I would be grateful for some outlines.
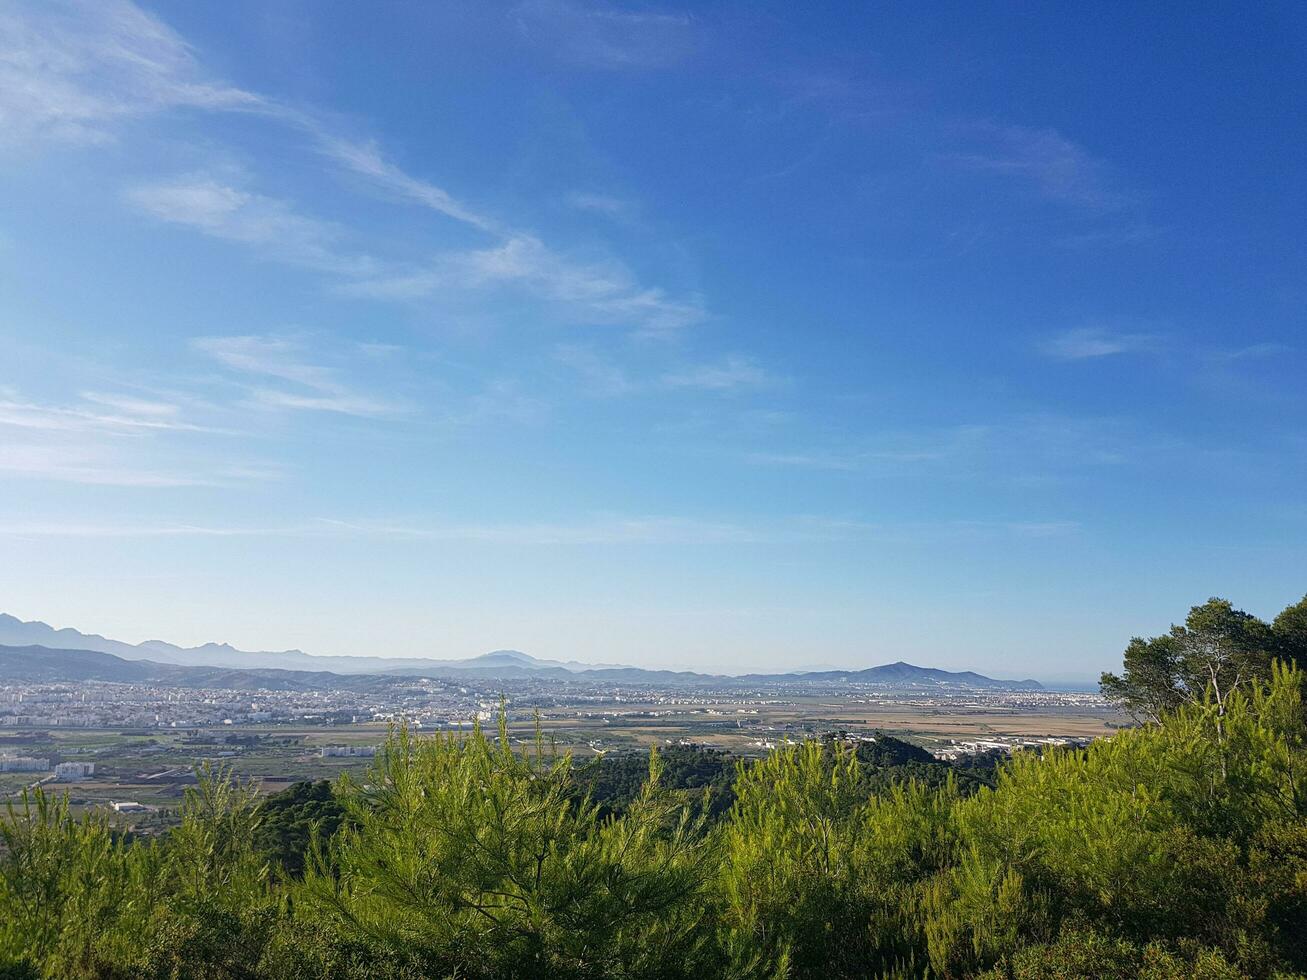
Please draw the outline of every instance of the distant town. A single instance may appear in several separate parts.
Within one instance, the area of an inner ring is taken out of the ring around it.
[[[1085,744],[1128,721],[1097,692],[1048,690],[1034,680],[1008,681],[898,662],[865,669],[725,676],[539,660],[517,651],[500,651],[461,662],[320,658],[334,670],[305,670],[318,660],[300,652],[246,653],[217,643],[187,650],[159,642],[138,646],[0,615],[0,745],[0,796],[14,797],[35,786],[58,784],[78,808],[103,808],[139,827],[166,820],[205,765],[229,770],[270,794],[298,780],[323,779],[369,766],[392,730],[462,737],[479,725],[495,735],[501,720],[513,744],[540,742],[583,761],[610,753],[647,753],[651,747],[695,748],[754,758],[810,739],[839,738],[861,743],[892,734],[947,762],[1026,749]]]

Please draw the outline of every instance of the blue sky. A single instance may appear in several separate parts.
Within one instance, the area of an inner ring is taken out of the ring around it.
[[[0,606],[13,614],[122,637],[340,653],[462,656],[510,646],[543,656],[731,670],[905,660],[1009,675],[1083,679],[1115,665],[1129,635],[1158,632],[1212,593],[1269,616],[1307,590],[1304,126],[1307,14],[1296,4],[1121,7],[700,3],[682,7],[577,3],[96,3],[0,5]]]

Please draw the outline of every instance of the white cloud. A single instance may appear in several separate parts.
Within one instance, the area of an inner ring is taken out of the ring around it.
[[[973,437],[968,433],[961,431],[934,440],[932,444],[898,449],[888,449],[845,452],[824,451],[808,452],[754,452],[746,454],[746,461],[756,464],[825,470],[854,471],[896,464],[912,465],[936,462],[962,455],[971,442]]]
[[[647,69],[671,65],[681,60],[693,50],[697,42],[692,19],[684,15],[649,10],[635,11],[603,3],[569,2],[565,0],[528,0],[513,9],[521,36],[552,57],[585,67],[605,69]]]
[[[755,546],[836,543],[853,541],[908,542],[1005,537],[1042,538],[1064,537],[1082,529],[1078,522],[1061,520],[1032,521],[959,519],[930,522],[876,522],[802,515],[755,524],[661,515],[600,515],[568,521],[524,523],[447,523],[321,518],[309,523],[279,526],[222,526],[176,523],[145,524],[137,523],[93,524],[42,520],[0,523],[0,536],[51,537],[281,537],[296,538],[357,537],[381,540],[424,542],[459,542],[492,546],[527,547],[650,546]]]
[[[83,400],[118,410],[129,416],[163,419],[175,417],[180,412],[179,405],[127,395],[101,392],[85,391],[80,394]]]
[[[859,469],[863,461],[859,456],[822,452],[752,452],[745,455],[745,460],[753,464],[823,470],[850,471]]]
[[[137,186],[127,192],[128,200],[160,220],[189,227],[213,237],[256,247],[261,252],[286,262],[325,272],[352,277],[376,275],[379,265],[367,256],[349,255],[337,249],[336,243],[342,236],[342,230],[335,225],[299,214],[286,202],[245,191],[203,176]]]
[[[1157,350],[1161,339],[1155,334],[1140,332],[1125,332],[1096,327],[1065,330],[1040,341],[1039,349],[1043,354],[1051,358],[1070,361],[1091,359],[1129,353],[1144,353]]]
[[[676,388],[691,388],[715,391],[722,391],[769,386],[778,383],[776,379],[752,359],[733,354],[720,363],[688,366],[665,374],[662,378],[663,384]]]
[[[26,521],[0,522],[0,536],[55,537],[360,537],[380,539],[446,542],[457,541],[493,545],[538,546],[741,544],[793,540],[795,534],[811,535],[810,522],[797,522],[792,529],[757,528],[731,523],[662,516],[602,516],[573,522],[509,523],[424,523],[344,520],[325,518],[306,524],[279,526],[221,526],[171,523],[159,524],[124,523],[102,524],[55,521]]]
[[[238,464],[226,465],[220,463],[172,458],[167,465],[161,466],[148,455],[141,452],[124,452],[121,446],[109,446],[91,441],[63,439],[38,443],[11,443],[0,445],[0,472],[14,477],[98,486],[153,489],[207,486],[229,486],[272,478],[277,475],[275,470]]]
[[[141,115],[177,108],[224,110],[257,108],[262,102],[256,95],[206,78],[185,42],[161,22],[127,1],[107,0],[85,3],[44,0],[29,4],[6,4],[0,12],[0,142],[12,145],[40,141],[95,143],[112,138],[116,124]]]
[[[498,229],[495,221],[466,207],[441,188],[410,175],[384,158],[374,142],[361,143],[349,141],[330,134],[316,124],[309,124],[310,131],[314,133],[322,152],[355,173],[367,178],[383,189],[483,231],[494,232]]]
[[[306,131],[322,153],[346,169],[395,194],[482,230],[493,230],[494,222],[461,204],[445,190],[410,175],[386,160],[375,144],[341,138],[309,113],[207,76],[190,46],[164,23],[127,0],[43,0],[39,3],[7,5],[0,13],[0,142],[18,143],[42,139],[94,143],[110,140],[126,120],[176,109],[252,112]]]
[[[628,219],[636,212],[636,205],[629,200],[606,194],[576,191],[568,195],[566,200],[570,206],[579,210],[596,213],[615,219]]]
[[[270,533],[254,529],[237,529],[215,528],[193,525],[150,525],[119,523],[111,524],[95,524],[55,521],[22,521],[0,523],[0,536],[38,538],[42,537],[93,538],[147,538],[151,537],[196,536],[229,537]]]
[[[1234,361],[1261,359],[1280,356],[1291,353],[1293,349],[1287,345],[1274,342],[1259,342],[1239,348],[1216,352],[1212,357],[1217,360]]]
[[[632,393],[639,387],[622,368],[603,357],[592,348],[584,345],[560,345],[554,351],[555,359],[573,370],[581,379],[587,393],[603,397],[613,397]]]
[[[523,392],[517,382],[510,378],[492,379],[483,389],[473,395],[460,407],[452,410],[445,415],[444,423],[459,426],[504,422],[522,425],[538,423],[548,412],[549,406],[543,401]]]
[[[1114,185],[1108,166],[1080,146],[1053,129],[985,123],[966,126],[963,132],[969,148],[944,155],[946,159],[966,168],[1008,177],[1026,183],[1044,198],[1093,210],[1113,210],[1123,207],[1130,199]]]
[[[388,265],[341,248],[346,229],[301,212],[286,201],[264,196],[204,175],[142,185],[128,191],[128,200],[158,219],[253,248],[271,258],[345,279],[355,293],[397,300],[421,299],[447,288],[492,289],[514,286],[582,321],[626,325],[645,333],[665,333],[704,319],[698,298],[674,298],[661,289],[642,285],[624,265],[614,260],[579,261],[545,245],[537,236],[510,227],[465,204],[443,188],[411,174],[389,160],[374,142],[344,137],[314,114],[210,78],[184,40],[159,20],[125,0],[53,0],[47,3],[8,7],[0,12],[0,143],[53,139],[97,142],[113,138],[124,120],[181,108],[250,112],[301,132],[319,153],[389,194],[448,217],[496,239],[490,247],[447,255],[435,264]],[[642,60],[641,51],[663,57],[670,35],[688,23],[684,18],[560,4],[526,4],[517,12],[524,22],[557,23],[559,17],[576,19],[588,46],[600,45],[610,58]]]
[[[238,434],[234,430],[187,421],[179,405],[115,393],[85,392],[80,403],[48,404],[27,400],[9,390],[0,399],[0,473],[13,477],[102,486],[153,488],[197,486],[227,486],[267,479],[277,474],[265,466],[233,461],[203,448],[207,437],[227,438]]]
[[[769,449],[744,453],[744,460],[755,464],[897,476],[917,474],[940,478],[975,480],[982,477],[997,483],[1027,482],[1073,474],[1091,467],[1156,463],[1187,451],[1183,445],[1145,434],[1130,419],[1076,418],[1045,414],[1011,417],[988,424],[972,424],[883,435],[876,445],[828,445],[817,448]]]
[[[115,415],[82,406],[66,406],[42,404],[11,397],[0,399],[0,427],[57,432],[84,432],[130,434],[151,431],[180,431],[217,433],[221,430],[184,422],[172,417],[176,414],[176,407],[150,403],[142,403],[132,399],[120,400],[107,395],[84,395],[90,402],[106,404],[119,410]]]
[[[333,369],[305,361],[299,344],[284,338],[247,335],[199,338],[192,342],[195,348],[231,370],[258,378],[270,378],[296,385],[300,391],[255,384],[250,387],[251,397],[256,404],[269,407],[331,412],[364,417],[390,416],[405,413],[406,407],[398,403],[361,394],[339,380]]]
[[[662,289],[643,287],[624,264],[612,259],[584,261],[558,254],[533,235],[517,233],[488,248],[447,253],[425,270],[370,280],[346,287],[348,292],[380,298],[416,300],[446,290],[495,290],[507,287],[521,289],[557,307],[561,313],[583,322],[626,326],[647,334],[667,334],[703,320],[705,313],[698,299],[680,300],[668,296]]]
[[[61,446],[8,444],[0,447],[0,471],[10,476],[103,486],[142,487],[173,487],[202,485],[208,482],[199,478],[124,465],[87,449],[76,451]]]
[[[687,364],[663,372],[637,376],[588,345],[568,344],[555,347],[555,359],[573,370],[581,380],[587,393],[602,397],[612,397],[662,389],[693,389],[716,392],[730,392],[745,389],[777,386],[781,381],[752,359],[738,355],[731,355],[718,362]]]

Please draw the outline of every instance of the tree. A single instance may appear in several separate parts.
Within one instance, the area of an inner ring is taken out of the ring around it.
[[[266,798],[259,807],[260,822],[254,834],[254,841],[258,849],[286,874],[301,876],[315,833],[320,840],[328,840],[338,831],[344,816],[344,807],[336,799],[330,782],[321,780],[316,782],[302,781]]]
[[[1272,638],[1276,655],[1286,661],[1292,660],[1307,667],[1307,595],[1299,602],[1286,608],[1276,617],[1271,626]]]
[[[341,939],[419,957],[426,975],[465,977],[669,977],[702,975],[695,961],[702,944],[700,894],[715,868],[715,855],[698,822],[660,788],[661,762],[653,753],[642,791],[619,816],[601,817],[597,803],[575,795],[571,757],[546,758],[538,742],[534,758],[513,752],[501,714],[498,745],[478,730],[469,737],[415,738],[404,730],[390,738],[363,785],[342,781],[339,795],[347,817],[329,845],[328,860],[317,854],[296,889],[297,907],[322,929]]]
[[[1134,637],[1125,650],[1123,676],[1104,672],[1099,683],[1102,693],[1134,716],[1156,722],[1164,713],[1187,703],[1198,703],[1210,693],[1221,707],[1235,689],[1269,677],[1277,643],[1271,627],[1251,614],[1234,608],[1228,599],[1213,598],[1191,609],[1184,626],[1173,626],[1167,635],[1146,639]],[[1287,625],[1286,636],[1292,633],[1292,625]]]

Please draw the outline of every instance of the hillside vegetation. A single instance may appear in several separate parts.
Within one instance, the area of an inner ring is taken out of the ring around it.
[[[953,771],[889,740],[862,749],[839,738],[786,747],[757,762],[736,764],[715,753],[651,755],[637,778],[629,760],[579,767],[539,745],[522,754],[494,735],[419,738],[397,730],[365,779],[303,785],[268,802],[221,773],[206,773],[186,799],[180,826],[160,840],[125,839],[99,814],[73,819],[63,801],[38,793],[13,806],[0,826],[0,978],[360,978],[841,978],[1223,978],[1307,976],[1307,720],[1303,701],[1307,599],[1267,625],[1213,599],[1165,638],[1131,641],[1122,677],[1106,675],[1103,688],[1140,716],[1143,724],[1082,749],[1018,754],[994,770]]]

